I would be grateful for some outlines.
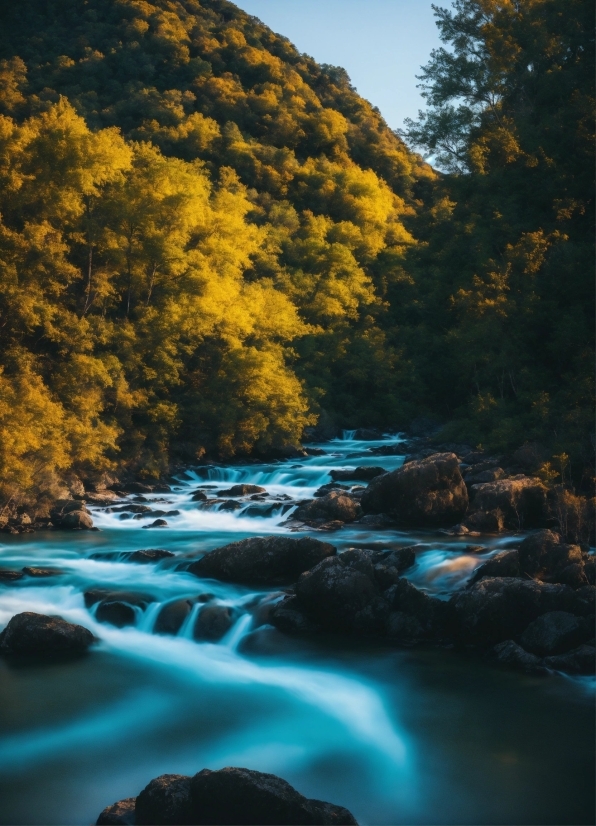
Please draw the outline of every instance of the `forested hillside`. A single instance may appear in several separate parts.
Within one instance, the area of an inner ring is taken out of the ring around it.
[[[430,114],[409,129],[409,141],[433,153],[444,172],[435,172],[385,125],[379,113],[356,93],[343,69],[319,65],[226,0],[26,0],[0,8],[0,472],[4,498],[28,490],[50,489],[70,466],[96,470],[126,463],[148,475],[160,475],[172,460],[268,451],[299,442],[304,426],[317,422],[402,427],[418,414],[431,415],[454,436],[502,449],[537,439],[551,456],[566,453],[578,468],[590,463],[591,397],[593,12],[584,0],[461,0],[438,20],[454,52],[435,53],[426,71]]]

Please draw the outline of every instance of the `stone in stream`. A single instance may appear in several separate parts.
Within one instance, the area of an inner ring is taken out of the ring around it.
[[[221,496],[240,497],[245,496],[250,494],[265,493],[266,489],[260,486],[252,484],[236,484],[230,488],[219,492],[220,497]]]
[[[88,608],[99,603],[95,614],[97,621],[106,622],[117,627],[122,627],[135,624],[137,614],[133,608],[137,607],[145,610],[150,603],[155,601],[153,597],[140,593],[111,591],[103,589],[90,589],[84,593],[85,604]]]
[[[576,588],[589,583],[586,565],[590,560],[587,554],[584,554],[579,546],[565,544],[560,535],[550,530],[542,530],[525,538],[519,546],[520,567],[523,573],[542,581],[564,583]]]
[[[357,826],[355,819],[347,809],[337,805],[305,797],[279,776],[243,768],[227,767],[216,771],[204,769],[192,777],[177,775],[163,775],[151,781],[136,798],[134,813],[136,826],[174,826],[182,824],[201,826],[222,826],[227,823],[236,826],[314,826],[318,824],[322,826]],[[100,815],[96,823],[106,825],[131,823],[131,820],[109,820],[115,817],[130,818],[130,798],[105,809]]]
[[[188,567],[189,571],[199,577],[207,577],[250,585],[270,585],[291,584],[305,571],[313,567],[323,559],[336,554],[334,545],[308,537],[297,539],[281,536],[247,538],[213,550]]]
[[[176,556],[173,552],[161,549],[147,549],[145,550],[139,550],[132,552],[100,552],[91,554],[89,558],[97,560],[110,560],[126,562],[131,562],[144,564],[159,561],[164,558],[172,557]]]
[[[508,640],[494,646],[493,651],[493,655],[500,664],[524,671],[533,672],[540,670],[541,658],[529,652],[512,640]]]
[[[531,622],[549,611],[566,611],[578,616],[586,616],[593,613],[593,598],[589,590],[585,594],[583,588],[575,591],[568,586],[559,584],[550,584],[510,577],[494,578],[487,577],[476,583],[470,588],[456,594],[449,600],[455,613],[457,639],[464,644],[492,646],[499,642],[519,637]]]
[[[135,810],[136,798],[128,798],[117,802],[105,808],[101,813],[97,821],[97,826],[132,826],[136,823]]]
[[[308,501],[300,505],[292,515],[292,520],[305,522],[330,521],[353,522],[362,514],[359,502],[341,490],[333,490],[324,496]]]
[[[52,524],[57,528],[72,530],[84,530],[93,528],[93,522],[91,517],[85,506],[85,502],[74,500],[62,499],[56,501],[50,512]]]
[[[194,639],[201,641],[202,640],[213,642],[220,640],[232,627],[236,618],[236,614],[231,607],[214,604],[209,604],[201,609],[194,625],[193,634]]]
[[[192,494],[191,499],[191,501],[207,501],[207,496],[204,492],[200,491],[196,491]]]
[[[519,555],[517,549],[507,551],[503,551],[498,553],[476,569],[469,580],[467,587],[470,587],[484,577],[516,577],[520,576],[520,572]]]
[[[460,472],[457,456],[452,453],[431,455],[418,461],[413,461],[396,470],[373,479],[362,496],[361,505],[364,512],[368,514],[386,513],[393,517],[401,524],[413,527],[429,527],[450,526],[460,521],[466,512],[468,504],[468,493]]]
[[[16,581],[23,578],[24,576],[23,572],[14,570],[4,569],[0,569],[0,582],[11,582]]]
[[[541,480],[521,475],[510,478],[482,484],[473,484],[470,489],[470,512],[463,524],[470,529],[498,531],[505,529],[519,530],[544,527],[548,516],[546,495],[547,491]],[[488,527],[489,523],[494,524],[492,530]]]
[[[76,655],[84,653],[96,640],[92,633],[81,625],[70,623],[59,617],[49,616],[31,612],[23,612],[12,617],[0,635],[0,653],[9,654],[42,656],[46,658],[54,658],[66,655]]]
[[[168,527],[168,522],[164,519],[156,519],[152,524],[143,526],[143,529],[160,528],[164,528]]]
[[[37,567],[23,567],[23,573],[30,577],[39,578],[43,578],[55,576],[60,575],[62,571],[54,569],[43,568]]]
[[[157,616],[153,629],[153,633],[159,634],[176,635],[191,612],[195,601],[191,599],[179,599],[165,604]]]
[[[376,466],[359,466],[355,468],[331,470],[330,475],[334,481],[342,482],[355,481],[369,481],[388,472],[384,468]]]
[[[576,647],[581,643],[585,643],[589,638],[594,636],[593,622],[581,617],[577,617],[565,611],[553,611],[542,615],[529,624],[521,636],[520,643],[527,650],[536,655],[547,656],[562,654]]]
[[[596,672],[596,650],[594,645],[588,645],[584,644],[564,654],[560,655],[545,657],[543,661],[544,665],[548,668],[573,674],[592,675]]]

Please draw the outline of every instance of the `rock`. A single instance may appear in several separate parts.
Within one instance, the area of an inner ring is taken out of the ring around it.
[[[287,633],[312,633],[320,630],[319,624],[310,619],[300,610],[298,602],[295,596],[291,596],[274,606],[271,611],[269,617],[269,621],[282,632]]]
[[[150,493],[154,491],[154,487],[155,486],[137,482],[131,482],[123,485],[120,485],[120,489],[130,493]]]
[[[176,556],[173,552],[162,549],[148,549],[144,550],[139,550],[132,552],[128,558],[130,562],[141,563],[149,563],[158,561],[162,559]]]
[[[106,490],[99,493],[89,492],[85,492],[81,499],[86,503],[90,503],[99,506],[105,505],[103,506],[111,505],[112,503],[120,498],[116,492],[108,490]]]
[[[219,494],[221,496],[242,497],[250,494],[265,493],[266,489],[260,486],[252,484],[237,484],[228,489],[220,491]]]
[[[425,639],[426,634],[420,622],[413,616],[401,611],[392,611],[389,615],[387,622],[387,635],[392,641],[405,646],[410,646],[417,645]]]
[[[0,582],[10,582],[22,579],[24,575],[22,571],[18,571],[6,569],[0,569]]]
[[[500,533],[505,530],[505,520],[503,512],[499,509],[489,511],[479,510],[472,513],[467,516],[463,525],[468,531],[484,533]]]
[[[156,778],[150,782],[136,798],[135,813],[135,826],[180,826],[180,824],[191,824],[197,822],[192,815],[190,791],[191,778],[186,776],[167,774]]]
[[[231,628],[235,621],[235,613],[230,607],[216,604],[207,604],[200,611],[194,626],[193,635],[196,640],[217,641],[221,639]]]
[[[334,490],[338,490],[349,491],[351,487],[335,482],[331,482],[321,486],[315,491],[313,495],[315,498],[319,498],[325,496]]]
[[[300,505],[292,515],[292,519],[304,522],[322,520],[338,520],[342,522],[353,522],[361,513],[360,504],[341,490],[332,490],[323,497],[317,498]]]
[[[242,509],[242,505],[238,502],[231,500],[225,500],[219,507],[219,511],[236,511]]]
[[[82,626],[68,622],[61,618],[48,616],[31,612],[23,612],[12,617],[0,635],[0,652],[5,654],[34,655],[51,658],[62,655],[76,655],[84,653],[96,640],[92,633]]]
[[[520,577],[519,555],[517,549],[507,551],[503,551],[498,553],[476,569],[469,580],[468,587],[470,587],[484,577]]]
[[[118,513],[124,512],[138,514],[143,514],[151,512],[152,508],[148,506],[140,504],[132,504],[130,502],[122,506],[112,508],[111,512]]]
[[[50,512],[52,523],[55,527],[71,530],[84,530],[93,528],[93,521],[85,506],[84,502],[76,500],[57,500]]]
[[[309,456],[320,456],[327,455],[327,451],[323,449],[319,448],[313,448],[305,447],[304,449],[306,454]]]
[[[125,602],[107,600],[101,602],[97,609],[95,616],[97,621],[108,623],[116,627],[121,628],[127,626],[134,625],[136,621],[136,613],[133,607]]]
[[[136,798],[127,798],[105,808],[99,816],[96,822],[96,826],[132,826],[136,823],[135,816],[135,808]]]
[[[375,556],[374,572],[376,580],[381,591],[384,591],[396,584],[399,579],[402,572],[415,564],[416,559],[414,547],[408,547],[381,553]]]
[[[149,525],[143,526],[143,529],[160,528],[164,528],[169,526],[166,520],[161,518],[155,520]]]
[[[390,455],[405,455],[409,452],[409,448],[404,444],[398,444],[396,445],[384,445],[368,448],[369,452],[375,455],[389,456]]]
[[[493,653],[499,663],[519,669],[532,672],[538,669],[541,663],[540,658],[528,652],[518,644],[512,640],[508,640],[494,646]]]
[[[519,637],[530,622],[549,611],[565,611],[584,616],[592,612],[588,599],[566,585],[541,583],[537,581],[506,577],[500,578],[485,577],[469,588],[454,595],[450,601],[455,613],[457,638],[464,644],[492,646],[499,642]]]
[[[189,599],[178,599],[163,606],[158,615],[153,628],[153,633],[159,634],[176,635],[191,612],[194,604],[193,600]]]
[[[204,492],[200,491],[196,491],[196,492],[192,494],[191,499],[193,501],[207,501],[208,497],[207,496]]]
[[[129,798],[104,809],[96,824],[134,823],[138,826],[209,826],[222,826],[228,824],[239,826],[299,826],[303,824],[307,826],[357,826],[356,821],[348,810],[340,806],[304,797],[288,783],[277,776],[243,768],[227,767],[217,771],[205,769],[191,777],[180,775],[163,775],[151,781],[136,798]],[[134,806],[134,820],[130,817],[133,802]]]
[[[39,578],[43,578],[55,576],[59,575],[63,572],[55,569],[40,568],[36,567],[23,567],[23,573],[29,576]]]
[[[413,527],[450,526],[460,521],[466,512],[468,501],[468,493],[460,473],[458,459],[452,454],[435,454],[419,461],[415,461],[396,470],[373,479],[361,499],[361,504],[365,513],[386,513],[394,517],[399,523]]]
[[[369,481],[387,472],[384,468],[376,466],[359,466],[355,468],[339,470],[331,470],[330,475],[333,480],[341,482],[354,481]]]
[[[387,606],[381,598],[373,565],[374,554],[369,551],[350,549],[339,555],[325,559],[312,569],[301,576],[296,585],[296,596],[299,610],[303,611],[307,617],[328,630],[359,633],[381,633],[388,611]]]
[[[551,611],[542,615],[528,625],[520,639],[522,646],[529,651],[540,656],[548,656],[561,654],[577,646],[593,636],[593,630],[584,618],[579,618],[565,611]]]
[[[202,770],[190,780],[193,824],[235,824],[239,826],[246,824],[259,824],[263,826],[280,826],[284,824],[353,824],[357,823],[347,809],[335,805],[305,798],[288,783],[277,776],[243,768],[227,767],[218,771]]]
[[[267,585],[290,584],[296,580],[300,574],[316,565],[322,560],[335,554],[337,550],[331,544],[308,537],[297,539],[281,536],[248,538],[214,550],[189,566],[188,570],[195,575],[251,585]]]
[[[593,645],[582,645],[565,654],[547,657],[543,661],[545,666],[554,670],[561,671],[573,674],[594,675],[596,668],[596,650]]]
[[[522,573],[542,581],[561,582],[576,588],[588,584],[588,578],[586,574],[585,565],[587,558],[582,552],[579,546],[565,544],[559,535],[549,530],[543,530],[525,538],[519,548],[520,565]]]
[[[382,431],[375,428],[358,428],[354,433],[354,439],[358,441],[376,441],[382,439],[383,435]]]
[[[503,478],[505,475],[505,471],[499,467],[493,468],[477,472],[475,468],[466,474],[464,476],[465,484],[469,487],[475,484],[488,483],[496,481]]]
[[[418,625],[408,621],[407,627],[402,618],[393,617],[388,626],[388,634],[395,636],[397,627],[399,634],[414,633],[414,638],[406,640],[408,644],[425,639],[441,639],[448,636],[451,630],[452,618],[452,608],[449,603],[430,596],[417,588],[405,578],[401,578],[384,595],[391,609],[415,619]]]
[[[474,527],[470,520],[471,515],[479,511],[492,512],[500,511],[503,516],[503,523],[505,528],[513,530],[537,528],[544,526],[548,516],[547,507],[546,489],[540,480],[524,476],[518,476],[508,479],[502,479],[494,482],[472,485],[471,492],[470,516],[466,520],[464,524],[469,527]]]

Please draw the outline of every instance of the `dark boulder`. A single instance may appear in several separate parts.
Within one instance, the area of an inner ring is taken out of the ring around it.
[[[486,577],[467,589],[454,595],[450,601],[454,612],[457,636],[462,643],[483,646],[492,646],[501,641],[518,638],[530,622],[550,611],[566,611],[579,615],[591,614],[589,601],[566,585],[541,583],[537,581],[506,577],[500,578],[490,578]]]
[[[277,776],[243,768],[227,767],[218,771],[203,770],[191,778],[192,824],[223,824],[277,826],[288,824],[334,824],[340,825],[357,824],[350,812],[342,807],[320,801],[308,799],[295,790],[290,784]]]
[[[524,476],[517,476],[510,478],[470,486],[470,514],[463,524],[470,529],[479,529],[472,516],[477,512],[492,513],[499,512],[502,516],[503,528],[514,530],[544,527],[548,517],[547,502],[547,490],[540,480]]]
[[[543,530],[525,538],[519,548],[520,565],[522,573],[543,581],[564,583],[576,588],[588,584],[589,580],[586,569],[586,564],[589,560],[588,556],[584,554],[579,546],[565,544],[559,534],[549,530]]]
[[[166,774],[153,779],[141,792],[136,799],[135,812],[135,820],[136,826],[180,826],[184,824],[192,824],[196,822],[192,815],[190,789],[191,777],[172,774]]]
[[[477,510],[467,516],[464,523],[464,527],[469,531],[484,533],[500,533],[505,530],[505,520],[503,512],[499,509],[493,510]]]
[[[384,468],[376,466],[359,466],[355,468],[336,470],[331,470],[330,475],[334,481],[342,482],[355,481],[369,481],[387,472]]]
[[[359,633],[373,633],[381,631],[388,612],[386,603],[381,599],[380,590],[375,577],[373,562],[374,554],[370,551],[351,549],[339,555],[326,559],[300,577],[296,586],[296,595],[299,608],[304,611],[307,617],[329,630]]]
[[[131,798],[104,809],[97,824],[134,823],[139,826],[250,826],[357,826],[356,821],[348,810],[340,806],[304,797],[288,783],[277,776],[243,768],[227,767],[217,771],[204,769],[193,777],[178,775],[163,775],[151,781],[135,800],[134,821],[101,819],[122,816],[130,818]]]
[[[396,470],[373,479],[361,499],[361,504],[365,513],[388,513],[401,524],[414,527],[441,526],[448,526],[459,522],[465,514],[468,504],[468,493],[460,473],[458,460],[455,454],[435,454],[419,461],[414,461]]]
[[[584,644],[562,655],[552,656],[546,657],[543,661],[545,666],[551,669],[573,674],[588,675],[593,675],[596,670],[596,650],[593,645],[586,645]]]
[[[105,808],[101,813],[96,822],[96,826],[132,826],[136,823],[135,814],[135,808],[136,798],[128,798],[117,802]]]
[[[130,562],[141,563],[150,563],[159,561],[165,558],[176,556],[173,552],[162,549],[148,549],[144,550],[139,550],[132,552],[128,558]]]
[[[44,568],[36,567],[30,567],[28,566],[23,568],[23,573],[30,577],[39,578],[46,578],[60,575],[62,571],[55,569]]]
[[[550,656],[564,653],[584,642],[594,635],[593,623],[584,618],[577,617],[565,611],[552,611],[542,615],[529,624],[521,636],[520,643],[527,650],[537,655],[544,656]]]
[[[503,665],[524,671],[533,672],[539,670],[541,663],[541,659],[534,654],[530,653],[512,640],[507,640],[494,646],[493,650],[493,654],[498,662]]]
[[[219,511],[237,511],[242,509],[242,504],[236,501],[232,500],[224,500],[219,507]]]
[[[191,612],[195,601],[188,599],[178,599],[163,606],[156,619],[153,630],[154,633],[159,634],[176,635]]]
[[[300,608],[297,598],[294,596],[289,596],[279,603],[272,607],[269,616],[269,622],[281,631],[285,633],[312,633],[320,630],[320,625],[306,615]]]
[[[260,486],[252,484],[237,484],[228,489],[220,491],[218,495],[222,496],[239,497],[266,492],[266,489]]]
[[[332,490],[323,497],[317,498],[300,505],[292,515],[292,519],[306,522],[319,520],[323,521],[336,520],[343,522],[352,522],[362,513],[359,503],[352,497],[340,490]]]
[[[98,621],[110,624],[116,627],[121,628],[127,626],[134,625],[136,621],[136,613],[133,607],[127,603],[115,600],[107,600],[101,602],[98,607],[95,616]]]
[[[21,571],[17,571],[8,569],[0,569],[0,582],[11,582],[16,581],[23,578],[25,574]]]
[[[197,491],[192,494],[191,499],[193,501],[207,501],[208,498],[206,494],[202,491]]]
[[[164,519],[161,518],[153,520],[155,521],[149,525],[142,526],[144,529],[159,528],[164,528],[168,527],[168,522]]]
[[[498,553],[476,569],[469,581],[468,587],[470,587],[484,577],[520,577],[520,572],[519,555],[517,549],[507,551],[503,551]]]
[[[12,617],[6,627],[0,635],[0,652],[6,654],[32,655],[47,657],[55,657],[63,655],[75,655],[84,653],[96,640],[92,633],[82,626],[68,622],[59,617],[48,616],[30,612],[23,612]]]
[[[196,640],[202,640],[214,642],[220,640],[231,628],[235,621],[236,615],[231,607],[215,604],[207,604],[200,611],[194,626],[193,635]]]
[[[84,502],[76,500],[71,500],[63,499],[55,502],[50,512],[51,521],[54,526],[58,528],[72,530],[84,530],[93,528],[93,522],[91,516],[87,510]]]
[[[251,585],[267,585],[290,584],[296,581],[300,574],[313,567],[323,559],[336,554],[336,548],[330,544],[308,537],[297,539],[281,536],[248,538],[214,550],[189,566],[188,570],[195,575]]]
[[[438,640],[448,636],[451,632],[452,618],[452,608],[449,603],[430,596],[417,588],[405,578],[402,578],[383,595],[392,610],[388,621],[387,634],[396,641],[406,644],[411,644],[424,640]]]

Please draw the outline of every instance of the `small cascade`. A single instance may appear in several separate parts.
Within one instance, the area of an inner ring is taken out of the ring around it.
[[[196,621],[200,610],[203,606],[201,603],[196,603],[192,608],[188,616],[184,621],[177,635],[180,638],[192,640],[194,637],[193,633]]]
[[[163,606],[161,602],[156,602],[149,605],[148,607],[137,623],[137,627],[141,632],[150,633],[152,632],[158,615]]]
[[[249,612],[240,617],[223,639],[221,644],[232,651],[236,651],[242,640],[249,633],[252,628],[253,618]]]
[[[343,441],[352,441],[355,439],[356,429],[352,430],[342,430],[342,434],[341,439]]]

